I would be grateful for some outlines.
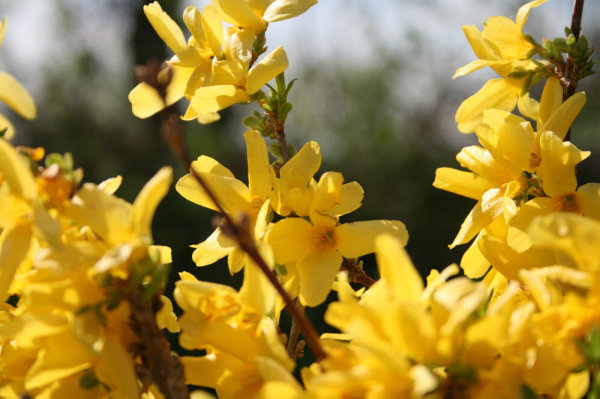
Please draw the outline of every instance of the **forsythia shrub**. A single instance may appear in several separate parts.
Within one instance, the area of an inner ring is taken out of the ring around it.
[[[262,110],[244,119],[248,177],[246,184],[215,159],[200,154],[174,187],[183,198],[221,214],[220,224],[206,240],[194,245],[193,260],[197,266],[207,266],[226,256],[231,275],[244,269],[244,282],[239,292],[229,286],[198,280],[189,272],[181,272],[171,295],[183,313],[178,318],[164,290],[169,273],[170,249],[153,243],[151,223],[155,209],[172,185],[172,168],[164,167],[146,184],[132,204],[113,195],[122,182],[118,176],[98,184],[84,183],[70,156],[45,155],[44,150],[11,146],[12,125],[0,116],[0,232],[0,398],[207,398],[213,395],[199,390],[188,394],[188,385],[212,388],[219,398],[301,399],[306,398],[576,398],[600,396],[600,183],[577,184],[575,166],[590,155],[569,142],[571,124],[586,102],[585,92],[575,93],[578,80],[592,73],[591,50],[576,26],[566,30],[566,38],[538,41],[522,33],[530,11],[546,1],[536,0],[521,6],[515,20],[491,16],[482,31],[473,25],[462,28],[478,59],[456,71],[458,77],[488,66],[500,74],[463,102],[456,115],[458,131],[475,134],[479,144],[463,148],[456,157],[463,170],[439,167],[433,186],[476,200],[450,247],[471,243],[459,264],[431,272],[424,283],[403,248],[409,236],[401,221],[379,220],[344,223],[339,218],[360,208],[364,192],[358,182],[346,182],[340,172],[327,171],[318,175],[322,160],[319,143],[310,141],[297,151],[286,143],[284,123],[292,107],[286,98],[294,83],[284,81],[288,60],[283,47],[267,53],[265,33],[269,24],[301,15],[317,0],[215,0],[201,11],[189,6],[182,15],[190,37],[155,2],[143,7],[148,20],[174,55],[160,68],[147,67],[129,96],[134,115],[144,118],[160,112],[165,128],[177,135],[172,105],[184,97],[190,103],[181,119],[209,123],[219,119],[218,111],[237,103],[256,102]],[[26,118],[35,117],[35,104],[13,77],[0,72],[1,99]],[[333,288],[339,299],[328,306],[324,319],[341,333],[318,336],[303,310],[323,303]],[[180,357],[172,352],[162,331],[178,332],[180,345],[201,355]],[[366,275],[358,258],[375,252],[381,278],[376,282]],[[317,361],[294,377],[295,361],[304,352],[300,332]],[[277,327],[282,310],[291,311],[293,323],[288,335]],[[545,81],[539,101],[530,96],[530,87]],[[365,286],[356,292],[350,281]]]

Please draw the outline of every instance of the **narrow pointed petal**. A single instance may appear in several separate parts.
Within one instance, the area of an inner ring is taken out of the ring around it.
[[[219,54],[224,42],[222,22],[217,10],[213,5],[209,4],[202,11],[201,17],[203,30],[207,40],[214,54]]]
[[[245,184],[234,178],[227,177],[206,173],[200,173],[204,181],[208,186],[226,212],[230,214],[245,210],[251,199],[249,191]],[[217,211],[219,211],[218,208],[203,188],[192,175],[189,174],[182,177],[176,184],[176,189],[178,193],[188,200],[204,207]]]
[[[521,90],[520,86],[513,83],[507,79],[500,78],[489,80],[479,91],[467,99],[462,103],[457,111],[455,118],[458,125],[458,130],[464,133],[472,133],[481,124],[484,110],[492,108],[512,111],[517,104],[518,98]]]
[[[563,102],[563,90],[559,79],[555,77],[550,77],[547,81],[544,87],[541,98],[537,130],[542,133],[542,126],[545,125],[554,112]]]
[[[162,167],[150,181],[148,181],[136,198],[131,211],[131,224],[134,232],[139,236],[151,235],[151,226],[155,211],[161,201],[169,190],[172,182],[172,168],[168,167]]]
[[[525,95],[519,97],[518,104],[518,108],[520,113],[525,116],[531,119],[536,120],[539,118],[540,104],[537,100],[531,98],[527,92]]]
[[[192,255],[193,260],[197,266],[205,266],[210,265],[228,255],[235,247],[235,243],[222,234],[221,230],[218,227],[206,240],[192,247],[196,248]]]
[[[246,92],[249,94],[253,94],[259,90],[268,82],[287,69],[289,65],[289,62],[285,51],[282,46],[281,45],[249,70],[247,83],[246,84]]]
[[[246,142],[248,163],[248,169],[249,189],[252,195],[256,195],[264,199],[268,197],[271,191],[272,183],[271,184],[270,164],[266,145],[263,137],[257,130],[249,130],[244,133],[244,138]]]
[[[284,180],[288,182],[289,187],[293,187],[306,188],[310,181],[321,165],[321,152],[319,144],[316,142],[312,141],[307,143],[287,162],[281,167],[280,174],[281,180]]]
[[[486,227],[502,214],[504,202],[504,193],[497,189],[490,189],[484,196],[482,200],[478,202],[468,215],[462,224],[459,232],[450,246],[452,248],[457,245],[463,244],[468,242],[476,236],[482,229]]]
[[[31,241],[31,228],[27,225],[22,225],[11,228],[5,228],[0,235],[0,301],[4,302],[8,298],[9,289],[17,269],[25,257],[29,249]]]
[[[316,211],[326,211],[330,209],[335,205],[341,203],[341,194],[340,192],[343,181],[343,177],[341,173],[337,172],[326,172],[321,177],[317,184],[316,189],[313,195],[312,206]]]
[[[36,191],[34,179],[30,171],[22,158],[10,144],[5,140],[0,137],[0,170],[11,191],[29,202],[34,198]]]
[[[573,122],[585,104],[586,102],[586,94],[583,92],[576,93],[568,99],[555,110],[541,128],[540,132],[546,131],[548,130],[552,132],[562,139],[564,139]]]
[[[100,361],[104,372],[110,375],[110,380],[114,382],[118,390],[125,398],[134,399],[140,397],[138,382],[134,369],[132,358],[120,344],[109,339],[105,343],[104,348],[100,356]]]
[[[5,72],[0,72],[0,101],[3,102],[20,115],[27,119],[33,119],[36,115],[36,107],[33,99],[24,87],[11,75]]]
[[[434,187],[473,199],[479,200],[485,192],[494,187],[488,180],[477,174],[470,172],[463,171],[451,168],[442,167],[437,169],[435,179],[433,183]]]
[[[375,252],[375,239],[377,235],[386,233],[396,238],[402,245],[406,245],[408,238],[408,233],[404,224],[400,221],[382,220],[375,220],[371,221],[366,221],[343,224],[335,227],[334,233],[334,237],[336,241],[336,247],[344,258],[354,258]]]
[[[496,60],[480,59],[472,62],[462,67],[458,68],[453,77],[451,78],[455,78],[464,76],[480,69],[488,66],[493,67],[505,67],[511,64],[512,60]]]
[[[579,211],[584,215],[588,216],[597,220],[600,220],[600,183],[588,183],[581,186],[577,189],[577,200],[579,207]]]
[[[307,306],[313,307],[319,305],[325,300],[331,289],[336,275],[339,270],[343,260],[341,255],[336,250],[326,251],[327,252],[319,251],[312,252],[300,260],[296,265],[300,281],[300,291],[299,295],[301,302]]]
[[[530,10],[546,2],[548,0],[535,0],[525,4],[519,8],[516,19],[516,24],[518,28],[522,31],[525,24],[528,18]]]
[[[276,0],[270,4],[265,11],[263,17],[266,21],[273,22],[288,19],[300,15],[317,3],[317,0]]]
[[[399,298],[409,301],[418,301],[424,288],[423,281],[403,247],[403,243],[393,236],[387,234],[383,234],[376,237],[375,241],[375,245],[377,256],[377,263],[380,270],[381,278],[387,281]]]
[[[159,3],[156,1],[143,7],[146,16],[156,32],[170,49],[175,53],[177,53],[184,50],[186,46],[186,40],[180,28],[162,9]]]

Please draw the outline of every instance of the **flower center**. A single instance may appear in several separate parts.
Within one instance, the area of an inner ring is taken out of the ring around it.
[[[333,228],[321,227],[315,226],[312,239],[314,248],[319,251],[326,251],[335,248],[336,244],[336,239]]]

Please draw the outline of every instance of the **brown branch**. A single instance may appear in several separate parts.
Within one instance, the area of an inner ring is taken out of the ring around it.
[[[260,269],[282,298],[294,321],[296,321],[317,361],[323,360],[327,355],[320,344],[318,334],[303,312],[286,291],[276,276],[259,253],[255,243],[245,223],[236,224],[226,212],[212,191],[202,177],[191,167],[190,173],[203,189],[217,208],[223,219],[221,226],[222,231],[236,241],[238,247],[244,251]]]
[[[366,274],[355,262],[344,259],[342,265],[342,269],[346,270],[352,282],[359,283],[367,287],[371,287],[376,281]]]
[[[294,359],[296,358],[297,346],[298,341],[300,332],[300,328],[298,324],[294,319],[292,323],[287,344],[287,351],[289,356]],[[296,304],[303,313],[304,311],[304,306],[300,305],[298,299],[296,299]]]
[[[141,341],[136,351],[142,359],[142,373],[155,384],[167,399],[189,399],[189,394],[185,380],[183,366],[177,356],[172,354],[169,343],[156,323],[155,313],[160,309],[161,303],[158,295],[154,296],[150,301],[144,300],[139,289],[135,287],[125,296],[131,307],[130,317],[132,328]]]
[[[578,77],[575,72],[574,63],[571,56],[567,56],[564,78],[560,80],[563,84],[563,102],[565,101],[575,93],[578,85]],[[570,28],[576,40],[578,40],[580,36],[584,0],[574,0],[572,19],[571,26]],[[570,141],[571,137],[571,129],[570,127],[563,141]]]

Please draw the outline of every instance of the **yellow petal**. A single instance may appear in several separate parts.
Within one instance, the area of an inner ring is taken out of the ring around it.
[[[532,244],[532,240],[526,232],[529,225],[535,217],[549,213],[553,211],[552,199],[543,197],[544,198],[535,198],[521,205],[515,216],[511,219],[508,230],[507,241],[511,248],[520,253],[530,248]]]
[[[539,117],[540,104],[537,100],[530,98],[529,93],[525,93],[525,95],[519,97],[518,104],[518,108],[520,113],[525,116],[536,121]]]
[[[541,98],[540,103],[539,118],[537,128],[538,132],[543,132],[542,128],[555,111],[563,102],[563,90],[559,79],[555,77],[550,77],[547,81],[544,87]]]
[[[203,10],[201,16],[203,29],[207,40],[214,54],[218,55],[224,42],[222,22],[217,10],[213,5],[209,4]]]
[[[184,23],[190,32],[197,43],[201,44],[207,41],[206,35],[202,23],[202,16],[200,12],[197,7],[193,6],[188,6],[184,11],[183,15],[183,19]],[[205,8],[214,8],[209,5]],[[221,31],[222,33],[222,26]]]
[[[11,228],[5,228],[0,234],[0,301],[4,302],[8,296],[8,291],[18,267],[24,259],[29,249],[31,241],[31,229],[29,225],[22,225]]]
[[[307,220],[300,218],[286,218],[274,224],[267,236],[267,242],[271,245],[275,259],[279,264],[283,264],[287,262],[297,261],[306,256],[312,249],[313,231],[313,227]]]
[[[433,186],[437,188],[470,198],[480,200],[484,193],[494,186],[491,183],[481,176],[477,174],[450,168],[443,167],[437,169]]]
[[[409,301],[418,301],[423,291],[423,281],[403,247],[405,245],[392,235],[383,234],[376,237],[375,241],[375,245],[377,256],[377,263],[379,267],[381,278],[386,280],[393,289],[399,298]]]
[[[81,225],[88,226],[104,240],[114,245],[119,245],[132,239],[130,218],[131,204],[119,198],[107,194],[95,185],[86,183],[77,193],[68,208],[63,211],[65,215]]]
[[[249,94],[253,94],[259,90],[268,82],[287,69],[289,65],[289,62],[285,51],[282,46],[281,45],[249,70],[248,75],[248,79],[246,85],[246,92]]]
[[[110,377],[110,381],[115,385],[117,389],[125,398],[132,399],[136,399],[140,396],[138,381],[134,369],[134,365],[131,357],[123,347],[118,343],[108,339],[105,344],[99,360],[104,373]]]
[[[362,204],[362,200],[364,196],[364,191],[358,182],[351,182],[342,185],[340,189],[340,197],[341,203],[337,204],[330,208],[330,210],[323,213],[332,217],[338,217],[349,213],[359,208]]]
[[[262,314],[268,314],[274,310],[275,300],[277,294],[273,286],[268,279],[255,263],[251,261],[244,267],[244,278],[242,286],[240,289],[240,297],[243,302],[251,306]]]
[[[105,180],[99,184],[98,183],[98,188],[110,195],[114,194],[122,184],[122,176],[118,175],[117,176]]]
[[[191,246],[196,248],[191,257],[197,266],[204,266],[212,264],[229,254],[235,247],[235,243],[231,240],[222,234],[221,230],[217,228],[206,240],[199,244]]]
[[[184,50],[186,46],[186,40],[180,28],[162,9],[159,3],[156,1],[143,7],[146,16],[157,33],[169,48],[175,53],[177,53]]]
[[[171,79],[167,87],[166,96],[166,105],[169,106],[177,102],[183,97],[189,80],[195,69],[193,68],[180,67],[175,65],[160,72],[163,73],[168,73],[169,68],[171,71]]]
[[[227,168],[222,165],[215,159],[204,155],[200,155],[195,161],[193,161],[191,166],[195,170],[200,173],[208,173],[216,175],[225,177],[234,178],[233,173]]]
[[[37,390],[54,382],[63,378],[71,376],[90,367],[94,357],[92,352],[79,342],[73,331],[67,330],[63,333],[45,338],[44,346],[40,351],[36,360],[29,370],[25,382],[25,386],[28,391],[32,391]]]
[[[172,263],[172,251],[170,247],[161,245],[150,245],[148,249],[149,255],[152,257],[156,257],[161,264],[167,264]]]
[[[3,18],[1,22],[0,20],[0,45],[2,44],[4,36],[6,29],[6,18]]]
[[[235,368],[241,366],[241,362],[230,356],[204,356],[200,357],[182,356],[180,359],[184,369],[186,383],[206,387],[216,388],[226,375],[237,369]]]
[[[147,118],[164,109],[166,105],[163,99],[155,88],[144,82],[141,82],[129,93],[128,98],[132,106],[132,114],[139,118]]]
[[[551,197],[556,197],[574,192],[577,186],[577,182],[575,172],[575,163],[573,158],[570,153],[571,151],[561,138],[549,131],[544,131],[541,136],[540,141],[542,161],[537,171],[542,180],[543,189],[545,193]]]
[[[335,172],[326,172],[321,177],[318,183],[315,191],[313,195],[312,206],[316,211],[326,211],[330,209],[335,205],[341,203],[341,193],[340,193],[343,181],[343,177],[341,173]]]
[[[472,26],[462,26],[463,33],[464,33],[476,56],[481,60],[491,60],[495,61],[500,60],[499,56],[495,52],[493,48],[483,39],[482,34],[477,27],[470,25]]]
[[[487,19],[482,35],[483,39],[492,45],[498,54],[504,59],[525,59],[532,48],[533,50],[533,45],[525,39],[521,30],[514,21],[502,16],[494,16]]]
[[[251,200],[249,190],[244,183],[234,178],[226,177],[209,173],[199,173],[219,203],[227,213],[232,214],[246,210]],[[176,189],[178,193],[188,200],[204,207],[217,211],[220,210],[218,208],[203,188],[192,175],[189,174],[182,177],[176,184]]]
[[[265,28],[265,24],[261,20],[251,9],[246,0],[214,0],[213,3],[224,21],[233,25],[250,29],[256,33],[262,32]]]
[[[463,244],[468,242],[478,234],[482,229],[486,227],[502,214],[504,202],[504,193],[498,189],[492,189],[485,193],[482,200],[478,202],[468,215],[462,224],[460,229],[452,244],[448,247],[452,248],[457,245]]]
[[[471,133],[475,131],[477,126],[481,124],[484,110],[492,108],[512,111],[517,103],[521,87],[508,79],[499,78],[488,80],[481,89],[462,103],[457,111],[455,118],[458,125],[458,130],[464,133]]]
[[[585,104],[586,102],[586,96],[584,92],[576,93],[568,99],[555,110],[553,111],[551,115],[541,128],[540,132],[548,130],[552,132],[562,139],[564,139],[573,122]]]
[[[280,179],[286,181],[289,187],[293,187],[306,188],[314,175],[321,165],[321,153],[319,144],[313,141],[307,143],[287,162],[280,168]]]
[[[600,220],[600,183],[588,183],[581,186],[577,189],[577,200],[579,207],[579,211],[584,215],[588,216],[597,220]]]
[[[34,179],[31,172],[20,155],[16,151],[8,142],[0,138],[0,172],[13,193],[30,202],[34,198],[36,191]]]
[[[173,307],[170,299],[163,295],[160,295],[161,305],[162,303],[161,309],[156,314],[156,321],[159,328],[162,329],[167,328],[170,333],[176,333],[180,331],[180,327],[177,321],[177,318],[173,311]]]
[[[168,167],[162,167],[151,180],[147,182],[136,198],[131,211],[131,225],[135,234],[142,236],[151,235],[151,226],[154,213],[160,202],[169,191],[172,180],[172,168]]]
[[[317,0],[274,0],[267,8],[264,13],[263,18],[267,21],[271,22],[280,21],[300,15],[317,3]]]
[[[200,114],[213,113],[225,108],[236,103],[249,101],[249,97],[244,90],[238,89],[232,85],[218,85],[214,86],[208,86],[197,89],[191,100],[191,107]]]
[[[270,166],[266,144],[261,134],[255,130],[249,130],[244,133],[247,148],[248,168],[249,190],[252,195],[256,195],[263,199],[267,198],[270,193],[272,185],[271,181]]]
[[[304,305],[313,307],[322,303],[326,298],[333,284],[336,275],[339,270],[343,260],[341,255],[335,250],[329,251],[318,251],[312,252],[297,262],[296,267],[299,275],[300,283],[300,291],[299,296],[300,300]]]
[[[546,2],[548,0],[535,0],[525,4],[519,8],[516,19],[516,24],[518,28],[522,31],[525,24],[528,18],[529,13],[531,9],[536,7]]]
[[[490,263],[481,252],[479,248],[479,238],[483,232],[481,232],[466,251],[461,259],[460,267],[464,272],[467,277],[474,279],[482,277],[486,273],[490,266]]]
[[[11,75],[5,72],[0,72],[0,100],[2,101],[20,115],[27,119],[33,119],[36,115],[36,107],[33,99],[23,86]]]
[[[505,183],[511,178],[501,165],[496,160],[489,151],[479,146],[469,146],[463,148],[456,157],[456,158],[460,165],[474,172],[490,182],[494,187],[498,187]]]
[[[481,60],[476,60],[462,67],[458,68],[453,77],[454,78],[464,76],[487,66],[501,68],[505,68],[513,62],[510,60],[497,60],[479,59]]]
[[[336,249],[346,258],[354,258],[375,252],[375,239],[377,235],[386,233],[396,238],[402,245],[406,245],[408,238],[408,233],[404,224],[400,221],[380,220],[368,221],[349,223],[343,224],[335,227],[334,234],[336,241]]]

